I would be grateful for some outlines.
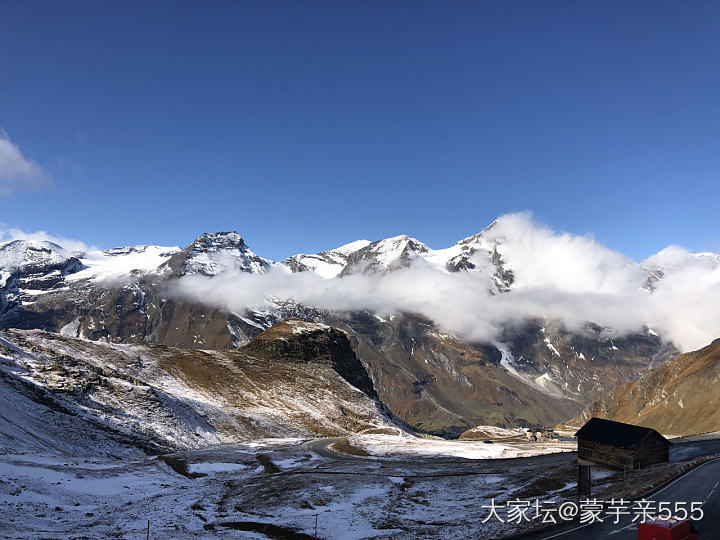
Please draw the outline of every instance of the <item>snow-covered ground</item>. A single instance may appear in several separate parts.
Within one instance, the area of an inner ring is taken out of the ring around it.
[[[387,435],[355,435],[347,439],[352,445],[361,448],[371,456],[387,458],[432,457],[453,457],[469,459],[496,459],[533,456],[563,452],[570,452],[578,450],[575,441],[566,442],[526,443],[511,444],[495,443],[490,444],[480,441],[467,441],[427,439],[407,436]]]
[[[466,431],[464,435],[468,436],[473,435],[480,439],[498,439],[518,437],[525,437],[526,429],[519,428],[511,429],[488,425],[480,425]]]
[[[365,538],[497,538],[516,531],[518,526],[493,520],[481,523],[491,498],[500,501],[544,495],[537,489],[568,489],[566,495],[571,496],[575,468],[571,459],[562,455],[518,460],[436,460],[419,453],[409,462],[363,459],[331,459],[314,454],[299,439],[282,439],[218,446],[175,454],[164,459],[156,457],[120,460],[83,458],[44,454],[2,455],[0,461],[0,532],[13,538],[61,537],[118,538],[144,538],[150,521],[151,538],[177,538],[218,537],[267,538],[261,531],[270,523],[279,531],[313,536],[317,516],[319,538],[350,540]],[[553,481],[553,485],[539,487],[538,481]]]
[[[186,351],[137,345],[96,343],[40,332],[6,331],[0,337],[0,534],[15,538],[59,537],[144,538],[149,520],[153,538],[237,537],[263,538],[262,531],[271,523],[275,530],[312,535],[317,515],[319,539],[493,537],[514,531],[516,526],[493,521],[482,524],[479,515],[492,498],[505,500],[570,490],[575,474],[571,456],[561,454],[517,459],[495,459],[572,449],[535,443],[448,441],[399,435],[352,435],[352,429],[332,427],[357,415],[356,429],[393,429],[375,410],[373,402],[327,367],[295,365],[265,373],[267,363],[231,352]],[[299,437],[310,437],[325,425],[371,455],[363,460],[311,450]],[[205,366],[215,378],[189,370]],[[279,438],[259,439],[253,433],[271,434]],[[164,458],[150,455],[162,452],[177,452]],[[317,328],[301,322],[302,331]]]

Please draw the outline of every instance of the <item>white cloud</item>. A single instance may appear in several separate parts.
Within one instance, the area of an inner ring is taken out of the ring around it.
[[[654,317],[658,326],[663,328],[688,349],[694,349],[707,344],[720,336],[720,260],[720,256],[708,253],[693,254],[682,248],[672,245],[642,263],[650,267],[663,268],[664,276],[656,285],[657,289],[648,301],[648,312],[650,317]]]
[[[646,324],[671,339],[684,350],[698,349],[720,336],[720,255],[708,253],[693,254],[678,246],[670,246],[639,264],[589,237],[559,233],[534,222],[528,213],[501,216],[495,227],[485,233],[487,239],[496,241],[505,266],[513,271],[515,279],[510,293],[490,294],[493,267],[488,254],[477,252],[474,263],[485,271],[449,273],[419,258],[408,268],[384,274],[356,275],[327,279],[311,272],[291,273],[284,267],[274,267],[264,275],[230,271],[212,278],[197,275],[183,277],[175,283],[172,293],[240,313],[247,307],[267,307],[275,300],[292,300],[310,306],[338,311],[366,309],[383,316],[396,312],[418,313],[433,320],[444,329],[470,340],[493,341],[503,324],[520,322],[530,317],[562,320],[569,329],[581,331],[588,321],[609,328],[618,335],[642,330]],[[94,252],[96,248],[79,241],[53,236],[43,231],[28,233],[18,229],[0,228],[0,241],[19,239],[52,241],[70,251]],[[650,271],[658,275],[661,269],[662,278],[654,283],[652,294],[646,287]]]
[[[81,241],[63,237],[59,237],[51,235],[44,231],[26,232],[16,228],[0,228],[0,242],[5,242],[15,240],[23,240],[46,241],[52,242],[59,245],[69,251],[74,252],[81,252],[85,253],[98,250],[96,248],[88,245]]]
[[[495,295],[489,294],[489,278],[480,273],[467,272],[449,273],[421,262],[404,269],[381,275],[354,275],[333,279],[324,279],[310,272],[293,274],[279,267],[263,275],[229,272],[216,277],[186,276],[176,284],[175,293],[233,311],[241,311],[247,307],[264,307],[273,299],[290,299],[306,305],[339,311],[365,309],[379,313],[412,312],[426,316],[448,331],[472,340],[485,341],[493,340],[502,324],[517,322],[530,317],[562,320],[570,329],[579,330],[589,321],[610,328],[618,335],[639,331],[647,324],[662,332],[686,350],[702,347],[720,334],[720,257],[710,255],[693,255],[679,248],[670,248],[639,264],[622,255],[599,244],[591,237],[558,233],[535,223],[527,213],[502,216],[488,235],[499,242],[498,250],[516,278],[511,292]],[[656,284],[653,294],[645,288],[648,276],[646,268],[657,265],[665,267],[665,277]]]
[[[557,233],[546,227],[535,223],[529,213],[503,215],[489,232],[489,236],[500,243],[498,250],[514,271],[517,288],[560,289],[569,293],[587,293],[610,294],[642,287],[647,277],[638,264],[620,253],[600,245],[590,236],[576,236],[566,233]]]
[[[11,142],[6,132],[0,129],[0,196],[8,195],[18,189],[39,189],[47,186],[51,183],[49,177],[44,169],[37,164],[25,158],[17,146]]]

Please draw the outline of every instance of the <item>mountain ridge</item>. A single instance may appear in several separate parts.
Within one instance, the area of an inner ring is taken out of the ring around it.
[[[622,338],[590,325],[569,331],[561,322],[532,317],[503,326],[495,342],[475,342],[459,337],[426,317],[412,312],[375,312],[371,309],[345,310],[322,309],[288,299],[271,299],[267,306],[234,310],[167,293],[170,285],[191,276],[212,282],[217,278],[314,273],[322,280],[369,279],[429,268],[441,275],[467,276],[486,287],[489,294],[500,297],[522,285],[495,222],[480,232],[439,251],[405,235],[373,242],[361,240],[317,254],[299,254],[277,263],[254,253],[237,232],[204,233],[186,247],[136,246],[78,253],[47,245],[46,265],[10,265],[0,257],[0,328],[41,329],[71,337],[111,343],[153,344],[192,349],[220,350],[241,348],[271,326],[291,317],[344,329],[360,361],[368,371],[379,397],[400,419],[427,433],[453,436],[476,425],[552,425],[578,414],[583,408],[621,382],[639,378],[649,366],[661,364],[678,351],[648,327]],[[66,270],[56,267],[59,259]],[[13,253],[23,246],[15,243]]]

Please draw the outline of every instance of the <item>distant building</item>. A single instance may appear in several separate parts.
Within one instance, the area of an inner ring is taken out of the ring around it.
[[[668,462],[670,442],[654,429],[593,417],[575,434],[578,440],[578,462],[583,465],[601,465],[618,469],[638,469],[659,463]]]

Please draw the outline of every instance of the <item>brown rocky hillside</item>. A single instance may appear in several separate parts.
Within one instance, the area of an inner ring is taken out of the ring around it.
[[[650,371],[637,381],[619,386],[603,398],[591,404],[577,417],[567,423],[568,427],[577,428],[593,416],[651,427],[666,435],[679,436],[720,430],[720,338],[702,349],[682,355]]]
[[[272,437],[293,437],[344,436],[365,430],[394,428],[394,424],[376,395],[371,379],[355,355],[345,333],[325,325],[289,320],[274,326],[240,349],[219,351],[174,348],[161,345],[134,345],[93,342],[42,331],[6,330],[0,332],[0,453],[19,447],[60,450],[115,453],[130,447],[155,452]]]

